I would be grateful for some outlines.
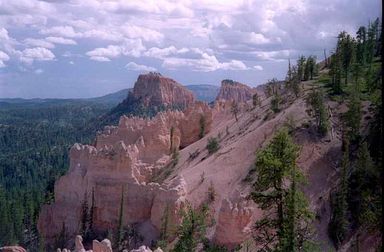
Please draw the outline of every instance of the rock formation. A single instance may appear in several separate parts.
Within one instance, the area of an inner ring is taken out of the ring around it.
[[[139,75],[139,76],[134,86],[133,95],[137,98],[142,100],[146,106],[173,106],[186,107],[192,104],[195,100],[193,93],[189,90],[174,80],[170,78],[163,76],[159,73],[149,72],[151,73],[145,74]]]
[[[153,251],[149,248],[145,246],[141,246],[139,249],[131,250],[131,252],[151,252]],[[157,248],[157,249],[152,252],[164,252],[159,248]]]
[[[313,141],[309,128],[300,125],[307,125],[311,119],[306,112],[307,108],[305,99],[301,97],[283,105],[281,113],[270,114],[270,97],[261,98],[261,105],[251,109],[251,88],[235,84],[224,83],[217,102],[213,108],[204,103],[194,103],[183,111],[171,111],[161,112],[151,119],[121,116],[118,126],[107,126],[96,138],[94,145],[75,144],[70,151],[70,167],[68,173],[55,183],[55,203],[42,207],[38,223],[39,232],[48,244],[53,242],[64,226],[67,233],[73,237],[78,234],[81,223],[82,205],[86,199],[88,206],[94,205],[93,225],[94,231],[100,234],[108,230],[116,230],[119,221],[120,209],[123,209],[122,226],[136,226],[138,232],[144,236],[143,245],[149,246],[151,242],[157,240],[167,213],[168,226],[177,227],[180,222],[179,210],[188,202],[197,209],[203,204],[208,204],[213,225],[208,227],[206,237],[216,244],[224,245],[230,249],[250,238],[252,226],[263,214],[254,202],[246,199],[251,189],[251,181],[246,181],[255,159],[255,153],[271,139],[275,133],[289,121],[294,123],[297,128],[295,138],[303,147],[297,164],[305,171],[313,169],[308,178],[312,186],[305,191],[315,212],[322,206],[314,204],[319,197],[325,198],[329,193],[323,190],[325,183],[329,189],[336,180],[332,177],[335,172],[332,166],[339,154],[331,148],[341,149],[341,141],[336,137],[328,141]],[[231,112],[231,99],[242,102],[237,122]],[[208,138],[217,138],[219,148],[216,153],[208,153],[207,146]],[[330,218],[326,216],[318,223],[321,234],[327,236],[325,222]],[[93,249],[97,252],[96,248],[101,247],[103,242],[94,241]],[[204,134],[200,134],[202,118],[204,118]],[[150,251],[144,246],[135,251]],[[169,235],[169,243],[174,238],[174,233]],[[323,155],[313,155],[320,150]],[[324,172],[322,177],[318,175],[320,171]],[[226,88],[229,85],[239,86]],[[179,150],[176,156],[174,150]]]
[[[252,226],[254,223],[254,216],[255,209],[251,201],[240,198],[233,202],[228,199],[224,199],[219,212],[218,223],[215,234],[214,239],[215,242],[220,244],[221,242],[226,241],[225,245],[232,248],[244,241],[244,237],[249,237],[251,233]]]
[[[177,223],[178,217],[178,209],[182,206],[186,192],[184,180],[181,175],[171,183],[162,185],[152,182],[156,176],[172,161],[172,150],[178,150],[180,146],[186,146],[199,139],[200,127],[200,118],[205,117],[205,132],[209,132],[212,121],[212,113],[209,107],[204,103],[197,102],[184,111],[168,111],[159,113],[151,119],[121,117],[119,125],[105,127],[104,131],[98,135],[94,146],[88,145],[75,144],[70,151],[70,167],[68,173],[55,182],[55,203],[43,206],[39,217],[38,226],[40,232],[45,238],[50,244],[64,227],[69,235],[74,235],[79,231],[83,203],[87,202],[88,206],[94,205],[93,227],[96,232],[104,232],[108,230],[113,230],[117,227],[121,204],[123,204],[123,225],[127,226],[135,223],[151,226],[156,232],[151,236],[157,237],[165,207],[169,209],[170,219]]]
[[[19,246],[7,246],[3,247],[0,247],[0,252],[28,252],[25,249]]]
[[[244,84],[231,80],[223,80],[221,83],[221,87],[219,93],[216,98],[216,101],[225,100],[227,100],[239,102],[245,102],[251,99],[254,93],[254,90],[250,87]]]

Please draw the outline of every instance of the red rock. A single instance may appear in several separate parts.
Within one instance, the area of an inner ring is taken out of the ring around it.
[[[244,84],[235,81],[229,80],[223,80],[221,84],[221,89],[220,87],[219,93],[216,98],[216,101],[225,100],[229,100],[239,102],[245,102],[251,99],[254,93],[254,90],[250,87]]]
[[[134,86],[133,95],[137,98],[141,99],[145,105],[150,106],[173,106],[186,107],[194,103],[195,99],[194,94],[189,90],[174,80],[170,78],[163,76],[159,73],[152,73],[151,73],[139,75],[139,76]]]

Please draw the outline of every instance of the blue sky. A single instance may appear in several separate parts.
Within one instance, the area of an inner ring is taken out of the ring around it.
[[[295,61],[299,55],[316,54],[319,59],[323,59],[323,49],[332,50],[338,33],[343,29],[353,34],[360,25],[364,25],[381,15],[381,0],[267,0],[178,0],[44,0],[0,0],[0,97],[47,98],[92,97],[102,95],[125,88],[132,87],[139,74],[149,71],[157,71],[176,80],[184,85],[197,84],[219,85],[222,79],[233,79],[254,87],[274,77],[281,79],[285,76],[288,58]]]

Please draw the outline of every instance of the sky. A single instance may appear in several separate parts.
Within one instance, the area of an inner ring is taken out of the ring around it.
[[[288,59],[295,62],[299,55],[315,55],[322,61],[324,48],[329,54],[334,48],[338,33],[344,30],[354,35],[359,25],[367,25],[369,21],[381,16],[381,0],[178,0],[0,0],[0,98],[20,97],[25,98],[74,98],[99,96],[133,86],[139,74],[155,71],[172,78],[184,85],[203,84],[220,85],[222,79],[232,79],[254,87],[273,78],[283,79],[287,71]]]

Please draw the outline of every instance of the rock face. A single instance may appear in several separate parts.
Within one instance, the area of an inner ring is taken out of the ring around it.
[[[25,252],[27,251],[23,248],[19,246],[8,246],[4,247],[0,247],[0,251],[3,252]]]
[[[170,78],[163,76],[159,73],[155,73],[151,72],[151,73],[139,75],[139,76],[134,86],[133,95],[137,98],[142,100],[146,106],[171,106],[186,107],[194,103],[195,98],[192,92],[174,80]]]
[[[76,144],[70,149],[70,167],[68,173],[55,182],[55,203],[43,206],[38,221],[38,229],[48,243],[52,243],[64,227],[66,232],[73,237],[79,231],[84,202],[87,202],[88,206],[94,205],[93,225],[95,232],[103,232],[116,229],[119,221],[120,206],[123,206],[123,225],[142,224],[150,225],[155,232],[154,237],[158,235],[164,213],[164,209],[168,208],[169,219],[178,224],[178,210],[183,204],[186,192],[185,183],[182,176],[175,178],[172,183],[160,185],[152,182],[155,176],[163,170],[172,160],[171,149],[177,149],[181,146],[186,146],[199,139],[200,126],[199,122],[201,118],[205,117],[205,129],[206,133],[210,130],[212,119],[211,110],[206,103],[197,102],[184,111],[173,111],[161,112],[151,119],[121,117],[119,125],[106,127],[102,133],[97,136],[95,146]]]
[[[239,198],[234,203],[228,199],[224,199],[219,212],[218,223],[215,234],[214,238],[214,242],[219,243],[223,243],[228,247],[233,248],[237,245],[244,241],[244,237],[249,237],[251,233],[252,226],[254,223],[254,215],[255,209],[251,201]]]
[[[221,87],[219,93],[216,98],[216,101],[225,100],[230,100],[238,102],[245,102],[251,99],[253,95],[254,91],[252,88],[244,84],[231,80],[223,80],[221,84]]]

